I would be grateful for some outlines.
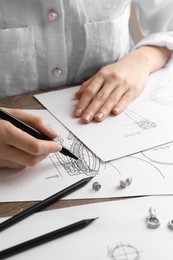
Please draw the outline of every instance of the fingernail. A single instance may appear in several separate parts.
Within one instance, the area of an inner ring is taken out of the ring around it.
[[[57,142],[57,150],[60,151],[62,150],[62,145],[61,144]]]
[[[81,108],[77,108],[75,111],[75,116],[76,116],[80,117],[82,114],[82,109]]]
[[[87,113],[88,114],[84,114],[84,116],[82,118],[83,120],[89,122],[91,119],[91,115]]]
[[[118,107],[117,107],[113,109],[113,113],[116,114],[118,114],[120,112],[120,108]]]
[[[104,114],[101,112],[100,112],[96,114],[95,117],[96,119],[101,120],[104,118]]]

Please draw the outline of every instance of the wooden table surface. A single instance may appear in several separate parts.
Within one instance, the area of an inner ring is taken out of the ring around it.
[[[0,107],[16,108],[27,109],[43,109],[43,107],[32,95],[36,93],[31,93],[23,95],[22,95],[10,98],[5,98],[0,100]],[[37,201],[29,201],[27,202],[6,202],[8,203],[2,202],[0,204],[0,217],[12,216],[37,203]],[[92,203],[97,202],[113,200],[118,200],[115,198],[111,198],[109,199],[96,199],[66,200],[61,200],[46,208],[45,210],[66,207],[79,205]]]

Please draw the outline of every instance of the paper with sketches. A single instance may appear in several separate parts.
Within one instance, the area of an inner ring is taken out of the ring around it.
[[[75,106],[78,103],[74,97],[76,92],[79,87],[77,87],[40,94],[35,96],[39,101],[78,138],[91,150],[100,158],[104,161],[109,161],[115,159],[160,145],[168,142],[173,141],[173,80],[171,76],[172,72],[170,69],[163,69],[151,75],[147,86],[143,93],[130,105],[126,111],[118,116],[111,116],[101,123],[92,122],[87,125],[81,124],[80,119],[74,118],[73,114]]]
[[[173,259],[172,241],[173,231],[169,229],[167,225],[169,220],[173,218],[173,196],[165,196],[161,197],[149,197],[123,200],[119,201],[99,203],[89,205],[79,206],[49,211],[35,214],[6,230],[1,233],[1,237],[0,250],[1,250],[41,235],[70,224],[86,218],[91,218],[100,217],[87,227],[81,230],[31,249],[10,258],[12,260],[21,260],[40,259],[45,260],[49,259],[53,260],[62,259],[60,260],[74,259],[91,260],[95,259],[104,260],[149,260],[153,259],[162,260],[168,260]],[[146,225],[146,219],[148,215],[148,211],[151,206],[155,211],[161,223],[160,227],[156,229],[149,229]],[[0,219],[1,222],[5,219]]]
[[[52,154],[34,167],[29,167],[23,170],[0,169],[0,202],[17,201],[23,201],[42,200],[81,179],[90,176],[95,176],[91,182],[81,189],[64,198],[67,199],[100,198],[113,197],[136,196],[145,195],[168,194],[173,194],[173,190],[172,186],[173,180],[173,143],[166,144],[143,152],[106,163],[104,163],[99,159],[71,133],[46,110],[31,110],[30,113],[37,114],[43,117],[54,130],[59,134],[59,141],[78,157],[78,161],[65,156],[59,153]],[[129,177],[133,178],[131,185],[124,189],[120,188],[120,180],[124,180]],[[91,188],[94,181],[98,181],[102,186],[100,190],[96,192]]]

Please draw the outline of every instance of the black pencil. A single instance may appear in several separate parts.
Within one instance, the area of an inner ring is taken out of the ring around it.
[[[38,237],[32,239],[22,243],[6,249],[1,251],[0,252],[0,260],[14,255],[32,248],[38,246],[42,244],[61,237],[71,233],[79,230],[86,227],[87,226],[97,218],[93,218],[91,219],[85,219],[74,223],[67,226],[54,231],[50,232]]]
[[[88,183],[93,177],[87,177],[75,183],[55,194],[38,203],[19,213],[8,219],[0,224],[0,231],[2,231],[13,225],[18,222],[41,210],[49,206],[63,197],[64,197],[73,192],[79,189]]]
[[[8,121],[18,128],[22,130],[32,136],[38,139],[50,141],[52,141],[54,140],[39,131],[28,125],[22,121],[12,115],[4,110],[0,108],[0,118],[4,120]],[[68,156],[74,159],[78,160],[77,156],[76,156],[70,152],[67,148],[63,147],[62,148],[60,152],[61,153],[66,156]]]

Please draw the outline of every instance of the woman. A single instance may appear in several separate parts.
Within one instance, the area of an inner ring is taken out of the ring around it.
[[[76,96],[79,100],[74,113],[86,124],[93,120],[102,121],[111,113],[116,115],[122,112],[134,98],[138,96],[144,88],[150,74],[166,65],[170,60],[173,48],[173,20],[172,16],[173,4],[172,0],[137,0],[133,1],[137,9],[140,27],[144,38],[134,46],[129,27],[129,20],[132,0],[39,0],[1,0],[0,5],[0,63],[1,97],[20,94],[34,90],[52,88],[59,86],[82,84]],[[7,122],[1,120],[0,125],[1,136],[0,141],[0,165],[8,167],[21,168],[34,165],[50,152],[60,151],[61,146],[54,142],[37,140],[20,131]],[[27,123],[53,138],[57,135],[48,129],[42,120],[21,111],[8,110]]]

